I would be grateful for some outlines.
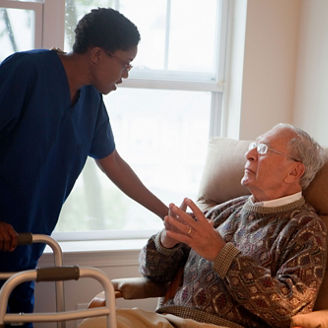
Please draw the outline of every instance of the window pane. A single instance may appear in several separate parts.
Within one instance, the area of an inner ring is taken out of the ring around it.
[[[121,88],[114,93],[104,97],[111,121],[118,152],[132,167],[147,187],[166,203],[173,202],[180,204],[184,197],[196,198],[203,164],[205,159],[208,137],[211,94],[206,92],[171,91]],[[161,220],[120,192],[90,160],[87,164],[73,191],[64,207],[56,231],[80,231],[106,229],[146,230],[153,229],[159,229],[163,226]]]
[[[215,40],[217,28],[217,0],[211,0],[202,1],[197,0],[177,0],[171,2],[171,22],[170,33],[169,56],[169,63],[168,68],[171,70],[200,72],[208,72],[210,73],[215,71],[214,58],[217,45],[217,41]]]
[[[79,0],[70,0],[66,2],[65,39],[65,49],[70,52],[74,39],[74,29],[79,19],[93,8],[100,7],[110,7],[114,8],[117,2],[120,11],[137,26],[142,38],[138,47],[138,54],[134,61],[134,67],[140,70],[148,69],[155,70],[171,70],[175,71],[209,73],[214,77],[216,70],[215,62],[218,61],[215,57],[218,44],[217,39],[218,19],[217,10],[218,0],[207,0],[203,2],[196,0],[137,0],[122,0],[118,1],[104,0],[85,1]]]
[[[34,48],[34,26],[35,12],[32,10],[18,9],[4,8],[0,8],[0,61],[2,60],[12,53],[17,51],[28,50]]]
[[[141,40],[138,47],[138,54],[134,61],[134,67],[140,67],[152,69],[164,69],[165,57],[166,20],[166,6],[167,0],[142,0],[138,1],[132,0],[122,0],[120,3],[120,11],[136,25],[141,35]],[[140,8],[147,8],[147,10],[140,10]]]

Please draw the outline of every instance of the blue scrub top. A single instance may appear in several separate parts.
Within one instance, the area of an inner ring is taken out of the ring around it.
[[[71,107],[69,86],[64,68],[56,52],[47,50],[35,50],[13,54],[0,64],[0,221],[11,223],[17,232],[29,232],[41,234],[51,234],[57,222],[60,211],[85,163],[88,155],[97,159],[105,157],[114,151],[115,144],[108,116],[100,93],[92,86],[81,87],[77,102]],[[0,253],[0,271],[11,270],[34,267],[45,245],[27,246],[20,246],[12,253]]]

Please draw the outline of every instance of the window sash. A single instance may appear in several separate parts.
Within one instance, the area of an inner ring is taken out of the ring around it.
[[[30,10],[34,11],[35,15],[34,30],[34,47],[37,48],[41,48],[42,46],[42,39],[43,17],[43,4],[38,2],[32,2],[26,1],[26,2],[7,0],[0,0],[0,7],[8,9],[15,9]]]
[[[64,33],[65,11],[65,0],[43,0],[35,2],[31,1],[9,0],[0,0],[0,7],[10,9],[18,9],[33,10],[35,13],[34,32],[35,30],[34,39],[34,48],[50,48],[54,47],[63,48],[64,42]],[[52,27],[56,25],[56,29]]]

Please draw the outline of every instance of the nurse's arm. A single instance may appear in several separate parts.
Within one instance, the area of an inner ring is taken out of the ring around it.
[[[101,169],[108,177],[111,181],[127,195],[163,219],[167,215],[168,211],[167,206],[163,203],[152,193],[148,190],[135,173],[132,169],[121,157],[115,149],[111,154],[106,157],[102,159],[96,160],[97,164]]]

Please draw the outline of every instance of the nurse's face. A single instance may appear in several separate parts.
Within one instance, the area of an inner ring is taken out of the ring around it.
[[[118,50],[112,53],[109,52],[101,48],[97,48],[97,52],[96,53],[97,57],[96,64],[92,65],[91,74],[91,83],[99,92],[103,94],[107,94],[117,88],[117,84],[121,83],[123,78],[128,78],[130,69],[132,68],[131,61],[136,57],[137,51],[137,46],[125,51],[123,50]]]

